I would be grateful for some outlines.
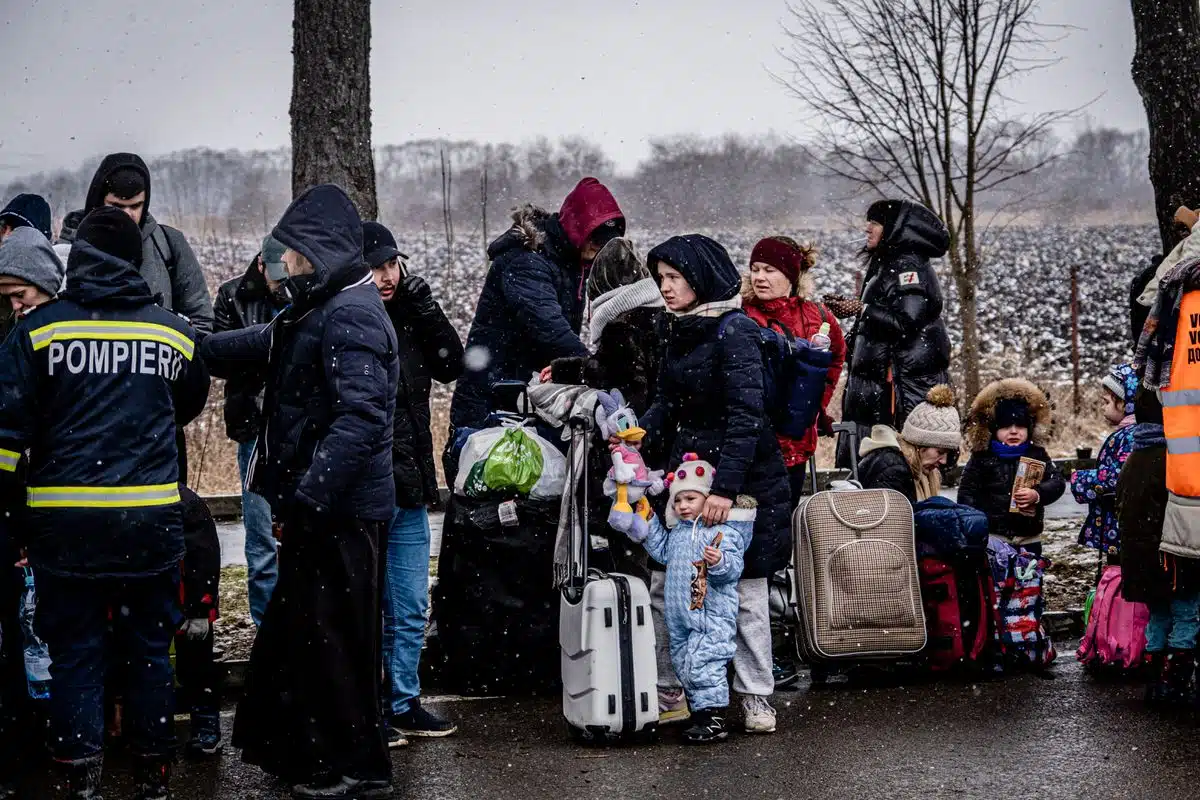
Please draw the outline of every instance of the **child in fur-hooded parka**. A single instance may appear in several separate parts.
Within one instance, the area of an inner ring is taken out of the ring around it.
[[[967,421],[965,442],[972,455],[964,469],[958,495],[958,502],[984,512],[989,518],[989,533],[1007,540],[1012,545],[1040,555],[1045,507],[1057,501],[1065,493],[1066,483],[1045,448],[1052,431],[1052,409],[1047,395],[1030,381],[1018,377],[993,382],[983,389],[973,402]],[[1014,480],[1022,457],[1044,462],[1045,468],[1042,480],[1025,499],[1024,507],[1033,511],[1032,516],[1011,510]]]

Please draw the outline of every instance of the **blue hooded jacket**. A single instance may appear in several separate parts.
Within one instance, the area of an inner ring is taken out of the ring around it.
[[[284,518],[298,502],[313,511],[376,521],[390,520],[396,503],[392,474],[392,434],[399,371],[396,333],[363,259],[362,219],[346,194],[334,185],[319,185],[308,190],[293,202],[271,234],[275,239],[309,259],[315,271],[305,282],[289,280],[294,302],[269,323],[211,335],[202,342],[201,353],[217,377],[238,373],[248,366],[265,365],[266,386],[261,427],[247,479],[250,488],[267,499],[276,518]]]
[[[203,409],[209,389],[209,375],[194,354],[194,332],[182,318],[157,306],[145,280],[133,265],[80,240],[72,248],[67,267],[67,290],[22,318],[4,342],[0,358],[0,476],[14,477],[22,454],[28,448],[26,511],[21,530],[33,566],[56,574],[76,576],[137,576],[177,569],[184,552],[175,426],[189,422]]]

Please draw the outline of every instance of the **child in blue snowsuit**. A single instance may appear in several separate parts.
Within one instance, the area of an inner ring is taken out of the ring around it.
[[[1115,505],[1117,482],[1122,468],[1133,448],[1134,403],[1139,382],[1132,366],[1124,363],[1113,367],[1102,381],[1105,402],[1103,410],[1106,420],[1117,429],[1107,437],[1098,454],[1096,469],[1076,471],[1071,480],[1072,493],[1077,502],[1088,504],[1088,512],[1078,539],[1079,544],[1099,550],[1107,556],[1111,564],[1116,562],[1121,544]]]
[[[713,483],[714,467],[693,454],[687,454],[678,469],[667,478],[670,487],[665,527],[657,516],[651,517],[649,534],[642,543],[650,557],[666,566],[665,613],[672,662],[692,710],[692,726],[683,733],[689,743],[705,743],[724,740],[727,736],[723,715],[729,701],[727,666],[734,656],[739,605],[737,586],[743,567],[743,556],[751,540],[755,517],[754,500],[739,496],[725,523],[707,526],[700,517]]]

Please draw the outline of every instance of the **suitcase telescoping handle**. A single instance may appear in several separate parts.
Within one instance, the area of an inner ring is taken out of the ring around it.
[[[838,437],[839,449],[842,435],[846,436],[848,440],[848,450],[851,478],[855,481],[859,480],[858,463],[858,448],[859,430],[857,422],[838,422],[833,425],[833,430]]]
[[[586,414],[571,415],[568,421],[571,432],[571,443],[566,489],[570,494],[567,519],[569,551],[568,578],[563,590],[568,600],[573,603],[581,599],[588,574],[588,551],[589,547],[588,518],[589,499],[588,460],[594,421]],[[582,492],[582,514],[580,499]],[[583,452],[577,454],[577,447]]]

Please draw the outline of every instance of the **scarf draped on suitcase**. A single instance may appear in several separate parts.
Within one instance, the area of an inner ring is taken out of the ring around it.
[[[567,483],[563,493],[554,551],[553,580],[555,588],[562,588],[569,578],[571,558],[570,541],[583,542],[583,523],[588,509],[577,509],[576,500],[580,480],[586,480],[587,464],[587,436],[572,437],[572,428],[567,422],[577,416],[583,416],[593,423],[585,429],[590,432],[593,428],[598,391],[584,386],[556,384],[542,384],[529,387],[529,399],[539,417],[550,424],[563,429],[562,440],[572,442],[567,457]]]

